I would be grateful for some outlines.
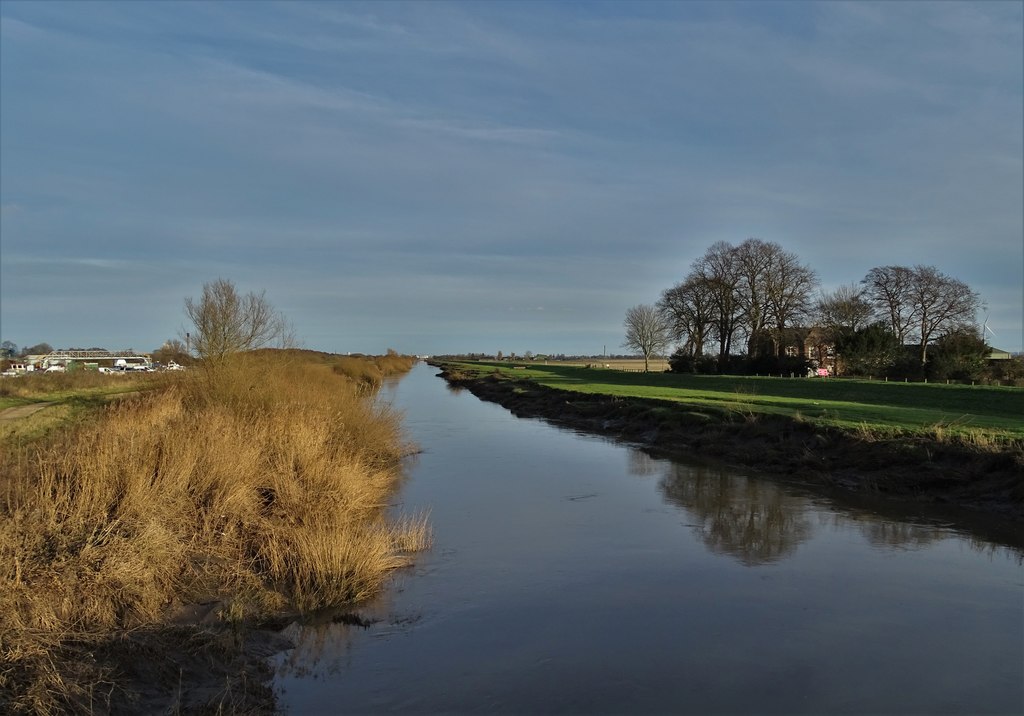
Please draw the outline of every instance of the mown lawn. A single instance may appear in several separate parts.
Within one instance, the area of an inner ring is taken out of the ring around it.
[[[528,364],[524,367],[484,363],[460,363],[459,367],[472,372],[489,373],[499,370],[510,377],[526,378],[545,386],[584,393],[668,400],[686,404],[706,413],[736,412],[787,415],[817,423],[884,432],[919,431],[981,434],[1014,439],[1024,438],[1024,388],[886,382],[840,379],[683,375],[664,373],[636,373],[555,365]]]

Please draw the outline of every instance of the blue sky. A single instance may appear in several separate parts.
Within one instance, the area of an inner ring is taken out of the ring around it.
[[[655,301],[713,241],[758,238],[779,243],[817,271],[825,290],[859,280],[874,266],[928,264],[965,281],[987,301],[994,345],[1019,352],[1024,345],[1024,3],[503,3],[1,2],[0,9],[0,338],[24,345],[132,347],[150,351],[185,328],[182,300],[218,276],[265,295],[290,318],[304,347],[332,351],[601,353],[620,351],[626,308]]]

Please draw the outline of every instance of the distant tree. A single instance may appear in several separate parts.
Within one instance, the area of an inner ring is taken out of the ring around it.
[[[692,266],[691,272],[683,282],[664,292],[658,306],[671,317],[676,338],[684,341],[683,350],[694,356],[701,356],[706,339],[717,337],[720,369],[728,362],[735,336],[745,336],[747,356],[754,358],[768,351],[778,356],[783,350],[786,331],[809,315],[813,307],[812,294],[818,282],[815,272],[776,243],[750,238],[735,247],[725,241],[713,244]]]
[[[928,374],[933,379],[978,380],[985,374],[991,349],[975,330],[962,328],[950,332],[939,338],[932,347],[932,354],[928,363]]]
[[[890,329],[901,345],[905,343],[915,321],[916,313],[912,296],[914,278],[912,269],[900,266],[885,266],[871,269],[862,281],[866,292],[866,296],[874,305],[877,316],[887,321]]]
[[[0,345],[0,358],[11,358],[18,355],[18,346],[14,343],[8,340],[4,340]]]
[[[878,267],[871,270],[862,282],[865,286],[867,295],[876,309],[876,314],[886,320],[902,345],[912,340],[917,341],[920,368],[926,365],[929,344],[938,336],[972,326],[981,303],[980,296],[960,280],[947,276],[934,267],[918,265],[912,268],[897,266]]]
[[[31,346],[23,347],[21,354],[22,356],[35,355],[42,355],[52,353],[54,349],[50,344],[44,342]]]
[[[715,302],[712,288],[708,282],[692,272],[684,281],[671,288],[665,290],[658,302],[657,307],[669,319],[674,339],[682,344],[679,354],[693,357],[701,357],[704,353],[704,347],[714,328],[715,312]]]
[[[781,250],[779,245],[752,238],[738,245],[734,252],[734,260],[739,279],[736,295],[743,314],[744,326],[747,336],[747,354],[752,357],[758,354],[764,331],[769,321],[769,297],[774,279],[774,265]]]
[[[623,346],[638,351],[643,355],[645,363],[645,372],[649,372],[649,360],[651,356],[665,351],[671,343],[672,337],[671,325],[665,315],[654,306],[643,304],[627,309],[624,325],[626,329],[626,335]]]
[[[947,276],[931,266],[917,266],[914,270],[914,278],[911,294],[916,314],[921,366],[926,366],[929,343],[938,335],[970,332],[981,304],[980,296],[960,280]]]
[[[787,328],[800,323],[812,312],[812,293],[818,285],[818,278],[811,268],[801,263],[796,254],[784,251],[775,244],[769,244],[773,253],[766,284],[768,317],[773,329],[776,356],[783,357],[785,348],[784,336]]]
[[[278,342],[283,346],[289,346],[293,341],[292,332],[285,318],[273,308],[265,296],[265,292],[240,294],[231,281],[220,278],[204,285],[202,294],[198,301],[189,298],[185,298],[185,312],[194,327],[191,337],[192,347],[199,357],[216,363],[233,353],[257,349]]]
[[[714,244],[693,264],[691,276],[703,283],[703,288],[707,291],[712,305],[714,333],[719,342],[718,359],[720,367],[728,361],[734,337],[740,325],[742,310],[737,294],[740,278],[736,257],[736,249],[726,242],[721,241]]]
[[[678,373],[697,373],[710,374],[715,373],[720,366],[713,356],[700,356],[692,355],[689,350],[683,347],[679,347],[669,356],[668,361],[671,372]]]
[[[851,375],[876,376],[885,374],[900,358],[903,352],[903,347],[898,338],[886,322],[880,321],[858,329],[844,329],[836,336],[835,345],[836,352],[842,360],[846,373]]]
[[[497,360],[500,361],[503,359],[503,353],[500,349],[497,353]]]
[[[855,284],[841,285],[832,292],[824,293],[820,295],[815,308],[817,319],[820,325],[836,335],[843,330],[855,331],[868,325],[871,321],[873,313],[873,307],[866,294],[866,289]]]
[[[182,365],[188,365],[191,361],[191,356],[188,354],[186,346],[180,339],[172,338],[166,341],[161,347],[153,351],[151,355],[154,361],[165,363],[175,362]]]

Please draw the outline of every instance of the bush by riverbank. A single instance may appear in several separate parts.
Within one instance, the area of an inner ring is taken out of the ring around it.
[[[0,463],[0,700],[5,710],[40,713],[137,711],[196,706],[196,697],[246,710],[246,698],[267,699],[258,659],[249,659],[237,648],[246,639],[236,627],[351,603],[375,593],[392,569],[407,563],[406,552],[424,545],[430,538],[423,518],[412,517],[397,524],[387,522],[383,511],[400,475],[399,460],[411,450],[401,433],[399,416],[372,399],[361,382],[330,361],[267,353],[240,357],[211,371],[197,370],[167,378],[161,386],[104,409],[94,420],[28,444],[6,445]],[[222,666],[220,693],[188,692],[187,675],[200,657]],[[138,671],[140,662],[179,664],[180,669]],[[153,681],[141,692],[130,677]]]
[[[910,424],[904,429],[892,424],[844,423],[837,420],[815,422],[801,417],[795,409],[773,411],[772,405],[759,406],[737,394],[727,405],[722,400],[648,397],[636,386],[659,382],[649,393],[668,390],[660,383],[674,378],[629,374],[605,379],[612,387],[597,386],[562,368],[551,376],[471,364],[439,364],[448,383],[467,388],[477,396],[501,404],[519,416],[544,418],[559,424],[640,443],[663,452],[702,455],[767,472],[792,476],[807,484],[838,486],[849,490],[952,503],[1024,521],[1024,439],[1015,436],[1011,419],[993,418],[1002,427],[979,431],[936,425],[929,429]],[[813,390],[809,384],[792,390]],[[540,384],[543,379],[559,387]]]

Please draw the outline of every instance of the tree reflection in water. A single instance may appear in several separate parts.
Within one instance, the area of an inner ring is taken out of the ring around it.
[[[731,555],[748,567],[775,562],[793,553],[799,545],[811,536],[812,528],[806,512],[806,500],[788,494],[780,487],[772,483],[733,475],[721,468],[705,466],[694,466],[665,462],[664,473],[659,485],[667,500],[683,509],[695,523],[694,530],[706,546],[714,552]]]
[[[827,510],[818,509],[812,500],[792,493],[787,487],[770,481],[739,476],[722,467],[684,464],[652,457],[634,448],[629,457],[630,474],[644,477],[660,474],[659,486],[667,501],[683,510],[692,519],[695,534],[712,551],[733,556],[745,565],[752,566],[776,562],[794,553],[797,547],[812,536],[814,519],[819,527],[841,530],[856,529],[872,546],[882,549],[922,549],[948,538],[951,531],[947,525],[889,519],[873,512],[829,501]],[[1004,545],[967,535],[965,542],[973,551],[1012,554],[1020,563],[1024,563],[1024,550],[1016,546]]]
[[[896,522],[875,520],[868,523],[860,525],[861,532],[873,546],[889,548],[914,549],[928,546],[944,538],[943,532],[934,527]]]

